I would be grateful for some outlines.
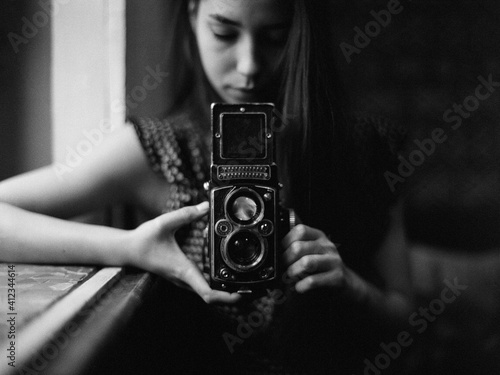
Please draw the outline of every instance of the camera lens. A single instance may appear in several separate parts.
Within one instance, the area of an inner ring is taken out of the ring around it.
[[[240,225],[252,225],[261,220],[264,214],[264,202],[258,193],[252,189],[246,187],[242,187],[235,190],[229,194],[225,203],[226,211],[228,216],[233,223]]]
[[[256,216],[257,212],[257,203],[252,199],[248,197],[244,196],[240,196],[233,201],[232,210],[234,217],[241,221],[250,221]]]
[[[255,233],[248,231],[240,231],[231,236],[228,240],[226,248],[227,262],[230,267],[240,271],[246,271],[252,269],[260,263],[264,256],[264,248],[262,240]]]

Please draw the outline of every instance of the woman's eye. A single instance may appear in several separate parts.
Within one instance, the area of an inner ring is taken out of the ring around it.
[[[222,41],[229,41],[233,40],[237,38],[237,34],[235,31],[225,27],[215,27],[215,26],[211,28],[211,30],[215,38]]]
[[[225,34],[215,33],[214,31],[213,35],[218,39],[224,41],[230,41],[236,38],[236,34]]]

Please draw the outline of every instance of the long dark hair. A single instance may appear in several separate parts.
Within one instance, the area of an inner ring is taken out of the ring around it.
[[[346,105],[335,69],[333,54],[334,47],[330,22],[331,6],[329,1],[307,0],[293,0],[294,12],[292,24],[279,71],[280,91],[281,95],[275,101],[279,115],[284,123],[283,130],[278,137],[278,162],[281,169],[288,172],[282,176],[283,183],[289,188],[287,204],[294,207],[306,221],[310,214],[311,199],[313,180],[317,177],[311,171],[318,168],[312,166],[319,160],[322,165],[331,165],[337,136],[341,135],[346,126]],[[167,102],[167,114],[186,107],[201,119],[205,119],[208,127],[210,102],[219,100],[205,77],[201,64],[194,35],[190,25],[188,7],[189,0],[169,0],[169,41],[167,47],[170,54],[167,63],[167,70],[170,74],[170,97]]]

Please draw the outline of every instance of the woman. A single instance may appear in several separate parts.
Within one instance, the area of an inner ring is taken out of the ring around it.
[[[208,160],[209,104],[218,101],[232,103],[273,101],[282,115],[283,129],[278,136],[278,155],[286,205],[295,209],[305,224],[293,228],[283,240],[284,261],[292,288],[305,298],[291,297],[276,331],[300,338],[301,332],[288,329],[293,311],[309,311],[312,315],[304,314],[309,322],[316,312],[302,306],[319,300],[318,311],[329,311],[336,304],[354,306],[362,314],[402,321],[408,316],[408,285],[405,256],[400,237],[391,236],[382,246],[393,197],[384,186],[383,173],[393,159],[380,127],[362,123],[354,124],[348,117],[333,69],[332,42],[329,33],[328,2],[297,0],[178,0],[168,2],[172,8],[171,58],[170,81],[173,95],[165,121],[134,119],[135,129],[129,125],[63,181],[59,181],[51,168],[44,168],[0,183],[0,232],[3,236],[0,255],[4,262],[83,263],[110,265],[131,265],[156,273],[177,284],[191,288],[208,303],[238,303],[240,296],[210,289],[198,267],[185,256],[174,236],[177,229],[206,215],[208,207],[202,200],[201,191]],[[156,217],[131,231],[80,224],[63,220],[86,211],[117,203],[131,203]],[[199,260],[200,227],[195,224],[187,235],[185,249],[193,260]],[[161,212],[187,206],[159,216]],[[380,263],[382,271],[374,269]]]

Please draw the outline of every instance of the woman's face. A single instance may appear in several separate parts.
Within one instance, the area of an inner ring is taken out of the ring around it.
[[[213,88],[224,102],[233,103],[267,101],[274,100],[276,93],[272,84],[278,63],[286,42],[291,21],[292,0],[201,0],[197,2],[192,0],[191,7],[191,22],[196,38],[202,65],[206,75]]]

